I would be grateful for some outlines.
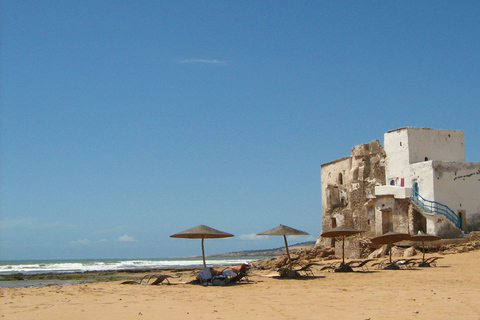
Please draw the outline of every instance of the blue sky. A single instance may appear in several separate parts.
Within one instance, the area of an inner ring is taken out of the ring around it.
[[[480,161],[479,103],[480,99],[480,2],[474,1],[21,1],[1,1],[1,83],[1,192],[0,259],[153,258],[201,254],[199,241],[168,238],[173,233],[202,224],[235,234],[235,238],[206,240],[206,254],[283,246],[281,237],[256,237],[252,235],[283,224],[309,232],[310,236],[289,239],[290,243],[315,240],[321,232],[320,164],[349,155],[352,146],[382,138],[386,131],[406,126],[465,130],[467,161]]]

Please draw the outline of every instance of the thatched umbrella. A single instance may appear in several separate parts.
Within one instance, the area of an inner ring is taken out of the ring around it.
[[[441,239],[441,237],[433,235],[423,233],[419,233],[419,234],[412,236],[411,236],[410,240],[413,241],[421,241],[422,243],[422,249],[423,253],[422,262],[420,265],[421,266],[430,266],[429,264],[425,263],[425,247],[424,242],[427,241],[437,241]]]
[[[390,248],[389,252],[390,260],[390,265],[392,262],[392,258],[391,245],[394,243],[405,240],[409,240],[411,238],[410,234],[393,232],[388,232],[382,235],[371,239],[372,243],[379,244],[388,244]]]
[[[345,246],[345,237],[348,236],[364,232],[347,226],[339,226],[337,227],[332,229],[321,234],[322,237],[333,238],[342,236],[342,265],[345,265],[345,256],[344,252]]]
[[[220,238],[233,237],[233,234],[228,233],[214,229],[210,227],[203,225],[198,226],[169,236],[175,238],[179,238],[202,239],[201,244],[202,250],[203,264],[204,268],[206,267],[204,247],[204,238]]]
[[[284,239],[286,250],[287,255],[289,262],[289,266],[291,269],[291,263],[292,261],[290,255],[286,236],[289,235],[309,235],[309,233],[296,229],[280,224],[280,226],[270,230],[260,233],[257,234],[260,235],[280,235],[284,237]]]

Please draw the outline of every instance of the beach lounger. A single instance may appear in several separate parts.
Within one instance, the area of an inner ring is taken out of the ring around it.
[[[208,267],[201,270],[195,280],[194,280],[189,283],[193,284],[197,284],[199,283],[205,286],[216,285],[220,285],[222,286],[238,282],[244,280],[247,282],[249,282],[247,270],[251,267],[247,264],[241,264],[243,265],[229,267],[222,270],[216,270]]]
[[[211,281],[213,277],[217,275],[217,274],[213,269],[213,268],[208,267],[201,269],[196,279],[199,282],[203,285],[206,286],[210,284],[211,286]]]
[[[168,279],[169,278],[173,277],[169,275],[157,274],[153,274],[151,275],[147,275],[142,278],[140,282],[142,284],[143,281],[145,281],[145,284],[156,285],[161,284],[165,279],[169,285],[170,283]],[[152,280],[153,280],[151,283],[149,282]]]
[[[250,282],[249,278],[247,277],[250,276],[246,273],[240,273],[236,275],[230,278],[229,277],[229,282],[232,283],[241,282],[239,281],[245,280],[246,282]]]
[[[436,266],[436,262],[438,259],[442,259],[444,257],[431,257],[423,261],[417,262],[417,266],[420,267],[427,267]]]
[[[334,262],[322,267],[321,270],[321,271],[325,271],[325,270],[330,272],[334,272],[334,269],[339,267],[341,264],[341,262],[337,262],[339,261],[335,262]]]
[[[379,269],[388,270],[397,270],[401,268],[406,269],[411,269],[415,262],[419,258],[415,258],[407,259],[402,258],[393,261],[390,263],[389,259],[383,260],[379,262],[372,264],[372,267],[375,266]]]
[[[312,266],[317,265],[321,266],[325,264],[319,263],[310,263],[306,265],[302,265],[298,263],[294,263],[291,267],[287,267],[281,268],[276,271],[278,271],[281,278],[300,278],[310,276],[314,277],[315,276],[312,269]]]
[[[238,281],[244,280],[249,283],[248,273],[247,272],[250,267],[248,264],[242,264],[242,265],[230,267],[223,270],[222,274],[228,277],[230,283],[240,282]]]
[[[374,267],[375,265],[376,269],[394,270],[398,270],[399,268],[399,267],[395,262],[397,261],[393,261],[391,264],[389,259],[386,259],[379,262],[374,263],[370,266]]]
[[[326,270],[330,272],[353,272],[353,270],[350,266],[350,264],[354,263],[358,263],[361,262],[357,260],[354,260],[347,262],[344,264],[341,262],[335,262],[329,265],[322,267],[321,270]]]
[[[168,279],[173,277],[169,275],[157,274],[150,274],[143,277],[142,277],[140,281],[129,280],[127,281],[122,282],[121,284],[140,284],[153,285],[157,285],[161,284],[165,279],[169,285],[170,283]],[[153,280],[151,283],[149,281]]]
[[[301,267],[293,270],[295,272],[302,276],[310,276],[314,277],[315,275],[312,269],[312,266],[322,266],[325,264],[321,263],[309,263],[303,266],[302,266],[299,264],[294,265],[294,266]]]
[[[399,259],[395,261],[395,264],[399,267],[407,269],[411,269],[415,264],[417,262],[418,258],[412,258],[408,259]]]
[[[356,268],[361,268],[363,272],[364,271],[369,271],[367,264],[368,263],[372,261],[375,261],[375,259],[365,259],[367,260],[359,261],[354,261],[350,262],[349,266],[353,269]]]

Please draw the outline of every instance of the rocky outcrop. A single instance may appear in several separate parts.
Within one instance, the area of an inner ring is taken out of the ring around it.
[[[454,240],[444,240],[451,243],[443,244],[441,239],[440,244],[430,243],[427,249],[429,253],[437,252],[440,254],[453,254],[471,251],[480,249],[480,231],[475,231],[470,233],[468,237]],[[325,261],[342,258],[336,255],[334,248],[327,248],[315,247],[317,248],[301,250],[291,254],[293,263],[301,265],[305,265],[309,263]],[[366,238],[361,238],[359,242],[362,248],[362,254],[361,258],[377,259],[388,256],[388,246],[384,245],[380,246],[372,244],[370,240]],[[266,269],[277,270],[288,265],[288,259],[286,254],[277,257],[255,261],[252,264],[262,269]],[[409,245],[406,241],[407,246],[392,246],[392,256],[397,257],[410,257],[416,255],[422,251],[418,244]]]

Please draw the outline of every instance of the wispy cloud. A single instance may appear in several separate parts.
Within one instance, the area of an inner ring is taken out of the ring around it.
[[[265,238],[254,233],[250,233],[252,234],[243,234],[239,235],[239,239],[242,240],[256,240],[263,239]]]
[[[124,242],[133,242],[137,241],[134,237],[126,235],[124,235],[120,237],[115,241]]]
[[[318,239],[315,236],[311,235],[306,236],[304,235],[291,235],[293,236],[288,236],[289,243],[292,242],[292,243],[295,242],[301,243],[302,242],[314,241]]]
[[[181,60],[180,63],[201,64],[226,64],[226,62],[214,59],[184,59],[186,60]]]

